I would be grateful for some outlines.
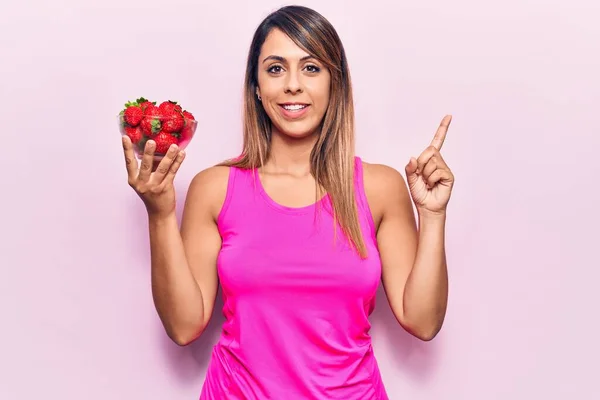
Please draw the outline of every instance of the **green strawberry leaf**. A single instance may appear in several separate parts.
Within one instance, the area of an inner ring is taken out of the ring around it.
[[[154,133],[158,133],[161,129],[161,124],[160,120],[156,119],[153,119],[151,123],[152,131]]]

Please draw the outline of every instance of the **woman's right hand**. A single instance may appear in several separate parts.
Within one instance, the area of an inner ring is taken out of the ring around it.
[[[179,168],[185,157],[185,152],[179,149],[177,145],[172,145],[163,159],[156,166],[154,160],[154,153],[156,145],[153,140],[148,140],[145,146],[140,165],[138,169],[138,162],[135,156],[132,142],[128,136],[124,135],[122,140],[128,177],[128,183],[133,188],[143,201],[150,216],[165,217],[175,213],[176,205],[174,183],[173,185],[174,178]]]

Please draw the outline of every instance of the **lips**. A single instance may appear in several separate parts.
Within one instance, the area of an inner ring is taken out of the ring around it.
[[[283,104],[278,104],[287,111],[300,111],[304,109],[310,105],[306,103],[281,103]]]
[[[305,116],[310,108],[310,104],[305,103],[293,102],[283,103],[279,104],[282,116],[289,121],[298,120]]]

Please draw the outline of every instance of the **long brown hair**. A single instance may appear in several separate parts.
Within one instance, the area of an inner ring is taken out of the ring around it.
[[[321,133],[310,155],[311,173],[316,179],[319,197],[322,188],[328,193],[333,207],[334,223],[338,223],[344,233],[362,257],[366,257],[367,253],[358,218],[354,187],[354,109],[351,80],[345,51],[337,32],[327,19],[317,12],[309,8],[301,6],[285,6],[268,15],[257,28],[252,40],[247,59],[244,93],[243,126],[243,150],[241,156],[220,164],[247,169],[253,169],[262,166],[270,154],[271,122],[256,96],[256,91],[258,84],[258,59],[263,43],[272,29],[278,28],[288,36],[301,48],[320,61],[329,69],[331,76],[331,85],[329,105],[321,125]]]

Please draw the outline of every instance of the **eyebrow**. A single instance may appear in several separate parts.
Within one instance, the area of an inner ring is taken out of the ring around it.
[[[268,55],[263,61],[263,63],[269,60],[274,60],[282,62],[286,62],[286,60],[284,57],[275,55]],[[314,57],[310,55],[308,55],[301,58],[300,61],[304,61],[309,59],[313,59]]]

